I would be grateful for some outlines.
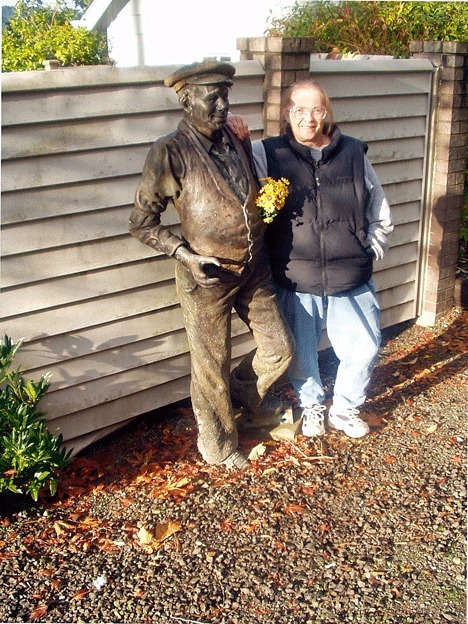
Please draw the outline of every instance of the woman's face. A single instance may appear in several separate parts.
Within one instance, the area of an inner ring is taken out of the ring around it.
[[[327,110],[324,107],[321,93],[314,87],[300,87],[294,91],[291,100],[291,105],[287,112],[287,119],[289,122],[295,139],[300,143],[310,147],[319,147],[328,144],[330,141],[329,137],[323,133]]]

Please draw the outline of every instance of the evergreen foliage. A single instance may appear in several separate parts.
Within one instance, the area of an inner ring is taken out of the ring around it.
[[[382,54],[405,58],[410,55],[410,41],[415,40],[423,40],[466,41],[468,34],[468,3],[453,2],[379,1],[345,1],[336,3],[324,0],[304,4],[296,0],[289,13],[279,17],[270,16],[267,32],[268,36],[303,37],[309,36],[314,38],[317,52],[339,52],[343,54]]]
[[[74,28],[70,21],[78,19],[86,5],[86,1],[75,2],[75,8],[70,7],[66,0],[57,0],[52,7],[44,0],[19,0],[14,9],[13,15],[2,31],[2,71],[6,72],[19,71],[40,70],[44,69],[43,62],[49,59],[57,59],[62,66],[91,65],[108,64],[107,40],[105,33],[91,32],[85,28]]]
[[[0,344],[0,492],[10,492],[29,495],[37,501],[40,490],[47,485],[53,496],[57,489],[59,473],[69,462],[71,452],[61,448],[62,436],[54,436],[48,430],[42,413],[37,411],[37,405],[49,387],[49,375],[42,376],[38,383],[23,378],[20,367],[12,368],[15,355],[22,344],[21,340],[15,343],[5,334]]]

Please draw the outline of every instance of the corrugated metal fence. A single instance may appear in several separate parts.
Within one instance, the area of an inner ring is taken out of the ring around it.
[[[60,430],[68,446],[78,450],[136,416],[189,396],[189,355],[173,281],[173,260],[153,253],[128,235],[127,224],[133,196],[151,141],[174,130],[181,114],[175,93],[163,86],[163,78],[175,68],[169,66],[157,68],[126,68],[96,67],[3,75],[2,152],[2,243],[0,331],[13,339],[26,338],[18,357],[28,377],[36,378],[50,370],[53,382],[40,407],[47,413],[51,430]],[[392,249],[376,274],[384,326],[415,317],[422,198],[431,76],[430,68],[411,61],[395,61],[392,71],[376,63],[312,61],[311,71],[332,95],[336,117],[343,130],[369,142],[369,156],[385,186],[398,225],[392,240]],[[263,68],[256,60],[237,63],[236,81],[231,94],[231,111],[244,113],[254,131],[253,139],[262,137]],[[239,320],[233,326],[235,358],[250,350],[252,342]],[[176,221],[176,213],[168,209],[165,222]]]

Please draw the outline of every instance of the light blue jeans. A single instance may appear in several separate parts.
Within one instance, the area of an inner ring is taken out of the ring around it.
[[[372,372],[377,359],[381,340],[379,321],[380,310],[376,297],[374,286],[372,280],[367,284],[347,293],[324,297],[277,288],[278,301],[296,340],[296,351],[288,372],[289,377],[300,406],[304,407],[324,402],[325,394],[319,372],[318,359],[318,349],[325,320],[328,338],[340,362],[338,368],[334,389],[333,405],[336,412],[349,407],[357,407],[364,403]]]

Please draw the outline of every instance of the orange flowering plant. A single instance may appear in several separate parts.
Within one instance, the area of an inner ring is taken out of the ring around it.
[[[259,180],[264,183],[257,196],[256,204],[259,209],[258,211],[260,216],[265,223],[271,223],[281,208],[283,208],[286,199],[289,193],[289,180],[283,177],[278,180],[276,180],[270,177],[266,177]]]

